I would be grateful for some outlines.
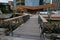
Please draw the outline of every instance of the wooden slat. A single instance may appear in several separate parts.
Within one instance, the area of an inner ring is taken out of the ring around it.
[[[16,17],[4,20],[5,21],[11,21],[22,17],[23,16],[19,16],[17,17]]]
[[[58,4],[56,3],[52,4],[46,4],[38,6],[19,6],[18,8],[22,10],[28,9],[33,10],[42,9],[46,8],[50,8],[58,6]]]

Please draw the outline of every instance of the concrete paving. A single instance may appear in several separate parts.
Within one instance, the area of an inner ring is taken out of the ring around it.
[[[38,14],[37,16],[35,15],[33,16],[25,23],[20,26],[15,30],[13,32],[13,36],[16,37],[24,38],[33,39],[40,40],[40,30],[39,32],[40,28],[39,30],[38,18]]]

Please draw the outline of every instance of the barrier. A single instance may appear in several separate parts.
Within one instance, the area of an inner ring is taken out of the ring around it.
[[[44,16],[39,15],[39,19],[38,17],[39,21],[38,19],[40,25],[41,31],[40,36],[41,36],[45,39],[43,40],[50,40],[48,39],[53,40],[60,39],[60,33],[59,35],[60,31],[59,32],[60,28],[60,25],[58,23],[57,25],[55,24],[50,23],[49,25],[49,22],[44,18],[42,17]],[[49,27],[54,29],[52,30],[53,29],[50,30],[48,26],[51,26]],[[42,35],[43,35],[44,36],[42,36]]]
[[[23,17],[21,16],[17,16],[19,17],[16,17],[8,19],[2,21],[0,25],[0,28],[5,28],[6,30],[6,28],[10,30],[7,32],[6,33],[8,34],[14,30],[23,23]]]
[[[27,22],[30,17],[29,15],[22,15],[24,16],[20,16],[7,19],[2,21],[0,25],[0,28],[5,28],[9,29],[9,32],[7,34],[11,33],[11,32],[21,25],[21,24],[26,22],[26,20]]]

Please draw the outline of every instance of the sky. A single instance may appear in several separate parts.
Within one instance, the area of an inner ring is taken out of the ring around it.
[[[8,3],[8,1],[14,1],[12,0],[0,0],[0,2]]]

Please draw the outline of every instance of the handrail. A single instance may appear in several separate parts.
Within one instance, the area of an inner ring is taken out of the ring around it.
[[[44,22],[49,22],[41,15],[39,15],[43,23]]]
[[[10,31],[7,32],[6,33],[8,33],[8,34],[11,33],[12,35],[11,36],[13,36],[13,32],[12,31],[15,30],[17,27],[20,27],[21,24],[24,23],[24,19],[26,18],[28,20],[29,17],[28,17],[28,15],[22,15],[23,16],[13,17],[13,18],[9,18],[9,19],[2,20],[2,22],[1,22],[2,26],[1,26],[2,28],[6,28]],[[26,16],[26,17],[25,16]],[[25,17],[25,18],[24,17]],[[27,17],[27,18],[26,17]]]
[[[9,21],[10,21],[20,18],[20,20],[22,16],[19,16],[17,17],[12,18],[8,19],[2,21],[6,21],[4,22]]]
[[[13,32],[11,32],[23,23],[23,16],[17,16],[19,17],[14,17],[9,19],[3,20],[3,23],[7,23],[9,26],[9,31],[10,29],[9,33],[10,31],[13,36]]]

